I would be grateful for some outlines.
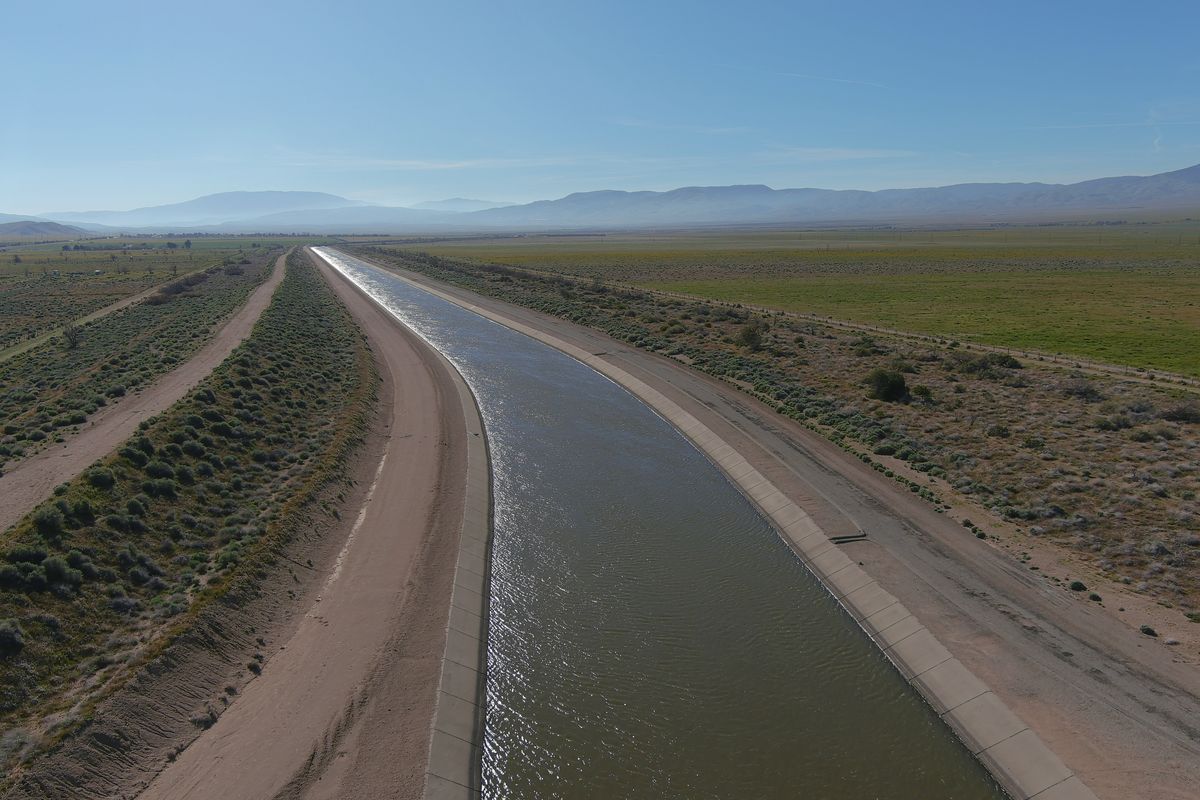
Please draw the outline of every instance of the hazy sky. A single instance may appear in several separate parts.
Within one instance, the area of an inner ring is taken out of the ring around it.
[[[459,196],[519,202],[602,188],[649,189],[736,183],[870,189],[982,180],[1075,180],[1118,174],[1148,174],[1200,163],[1200,2],[1126,2],[697,2],[300,2],[296,1],[6,2],[3,14],[4,121],[0,126],[0,211],[13,213],[129,208],[235,189],[313,189],[390,205]]]

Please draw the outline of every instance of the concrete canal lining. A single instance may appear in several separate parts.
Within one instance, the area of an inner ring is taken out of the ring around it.
[[[559,350],[617,383],[658,413],[689,440],[752,502],[814,575],[983,764],[1011,796],[1020,800],[1085,800],[1096,797],[1053,752],[897,600],[848,557],[805,512],[717,434],[650,385],[593,354],[546,333],[436,289],[428,284],[396,275],[420,289]],[[467,797],[473,794],[447,793],[448,787],[430,782],[426,797]],[[461,746],[448,754],[459,759],[471,755]],[[435,723],[435,748],[441,732]]]
[[[903,605],[842,552],[804,510],[786,496],[713,431],[654,388],[625,371],[584,350],[548,334],[420,283],[420,288],[564,352],[618,383],[660,414],[712,460],[759,509],[830,592],[1013,797],[1019,800],[1094,800],[1095,796],[1061,761],[982,681],[961,664]]]
[[[487,439],[475,399],[459,371],[439,353],[439,359],[451,375],[457,389],[468,434],[467,465],[464,511],[439,686],[431,732],[424,793],[429,800],[451,800],[479,798],[481,793],[481,750],[483,737],[491,534],[491,486]]]

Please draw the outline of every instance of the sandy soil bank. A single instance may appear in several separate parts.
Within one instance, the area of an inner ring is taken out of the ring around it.
[[[50,495],[54,487],[78,475],[95,461],[113,450],[135,433],[140,422],[166,410],[211,373],[249,335],[285,275],[286,252],[277,259],[271,275],[250,296],[246,303],[231,316],[195,355],[139,392],[111,403],[93,415],[87,425],[61,443],[53,445],[14,465],[0,477],[0,530],[6,530]]]
[[[662,357],[622,344],[598,332],[398,270],[411,279],[549,333],[606,359],[662,392],[716,432],[833,535],[867,530],[869,540],[846,545],[845,551],[900,600],[1014,711],[1102,798],[1161,800],[1195,798],[1200,774],[1200,673],[1162,644],[1143,637],[1109,612],[1047,585],[1001,550],[966,533],[959,523],[943,515],[827,441],[730,386]]]
[[[462,514],[462,492],[465,467],[464,424],[453,383],[425,345],[330,269],[321,268],[366,333],[377,356],[384,387],[386,444],[371,487],[340,552],[330,565],[315,599],[285,642],[210,729],[201,734],[138,796],[147,800],[372,797],[418,797],[422,790]]]

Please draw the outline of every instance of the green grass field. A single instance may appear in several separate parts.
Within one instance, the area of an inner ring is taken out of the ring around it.
[[[450,241],[396,246],[451,257],[624,283],[806,313],[977,342],[1070,355],[1115,363],[1200,376],[1200,221],[1098,225],[1013,227],[978,230],[739,231],[562,236],[528,236]]]
[[[1152,269],[994,272],[967,274],[840,275],[793,278],[647,282],[650,287],[728,301],[831,316],[836,318],[1016,348],[1077,355],[1102,361],[1200,376],[1200,268],[1168,270]]]

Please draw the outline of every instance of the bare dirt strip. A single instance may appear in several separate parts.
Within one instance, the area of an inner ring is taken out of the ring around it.
[[[643,351],[573,323],[471,293],[412,272],[393,270],[407,278],[547,333],[596,354],[658,390],[721,436],[832,536],[866,531],[869,539],[844,545],[845,552],[900,601],[969,669],[977,675],[1101,798],[1116,800],[1195,800],[1200,782],[1200,673],[1159,641],[1145,637],[1103,609],[1044,583],[1005,553],[971,535],[959,525],[826,440],[729,385],[661,356]]]
[[[380,421],[387,438],[371,487],[357,516],[340,552],[327,568],[316,598],[285,642],[210,729],[203,732],[138,795],[143,800],[264,800],[268,798],[417,798],[422,793],[463,511],[467,432],[455,385],[435,352],[326,265],[321,269],[370,340],[382,379]]]
[[[250,333],[284,277],[286,253],[277,259],[271,275],[250,296],[246,303],[231,316],[193,357],[139,392],[110,403],[91,417],[87,425],[74,434],[68,434],[63,442],[53,445],[14,465],[0,476],[0,531],[6,530],[51,494],[55,486],[71,479],[133,435],[141,422],[165,411],[210,374]]]

